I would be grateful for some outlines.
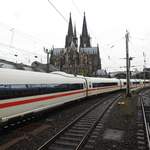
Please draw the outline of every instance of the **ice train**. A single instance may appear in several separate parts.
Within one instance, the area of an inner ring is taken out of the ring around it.
[[[62,72],[43,73],[17,70],[0,68],[0,124],[4,123],[11,119],[18,117],[23,116],[27,114],[39,112],[68,102],[94,95],[107,92],[114,91],[126,88],[126,79],[106,78],[92,77],[76,76]],[[144,86],[148,86],[150,82],[149,80],[131,79],[131,85],[132,89],[140,88]]]

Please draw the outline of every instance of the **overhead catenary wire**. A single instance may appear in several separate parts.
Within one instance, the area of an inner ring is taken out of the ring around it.
[[[55,10],[62,18],[67,24],[68,22],[68,20],[66,18],[61,12],[54,4],[51,0],[48,0],[49,3]],[[79,15],[83,17],[83,15],[80,10],[78,6],[75,2],[76,1],[72,0],[72,2],[74,6],[79,14]],[[110,43],[104,44],[104,46],[107,46],[117,42],[123,39],[125,37],[121,37],[119,40],[114,41]],[[92,34],[97,41],[98,41],[97,37],[92,33]],[[78,32],[76,33],[79,35],[80,35]]]
[[[12,32],[12,28],[16,34],[17,32],[17,35],[21,35],[23,37],[27,39],[29,39],[29,38],[34,42],[42,43],[43,45],[43,43],[47,45],[49,45],[49,43],[45,41],[44,41],[37,37],[28,33],[26,33],[22,31],[20,31],[20,30],[16,28],[11,26],[11,25],[6,24],[2,22],[0,22],[0,28],[5,29],[7,31]]]
[[[138,46],[141,54],[139,55],[143,56],[144,47],[145,48],[150,49],[144,45],[137,45],[137,42],[135,45],[131,39],[130,42],[131,46],[136,47]]]
[[[72,3],[76,9],[78,13],[82,18],[83,16],[83,14],[82,14],[80,9],[74,0],[72,0]],[[103,46],[107,46],[107,47],[120,41],[120,40],[124,39],[124,36],[122,37],[121,38],[110,43],[104,44],[103,45]],[[98,40],[94,33],[92,32],[92,36],[94,36],[94,37],[98,42]],[[89,29],[92,31],[91,29],[89,25]]]
[[[68,21],[64,16],[56,7],[52,2],[53,1],[48,0],[49,3],[55,10],[63,19],[67,24],[68,22]]]
[[[103,48],[106,47],[106,48],[110,47],[108,48],[112,48],[115,47],[120,41],[124,40],[124,37],[122,37],[118,39],[109,43],[101,44],[102,49]],[[116,45],[116,43],[117,43],[117,44]],[[112,47],[112,46],[113,46],[113,47]]]
[[[142,41],[150,41],[150,38],[141,37],[135,36],[130,36],[130,38]]]
[[[24,56],[22,57],[27,56],[30,58],[37,58],[38,57],[39,58],[44,57],[40,54],[35,52],[28,51],[24,49],[13,46],[5,43],[0,42],[0,46],[5,48],[5,51],[0,50],[1,55],[3,55],[5,57],[9,55],[10,57],[14,57],[15,55],[20,56]],[[13,50],[13,52],[11,51],[9,50]]]
[[[32,46],[35,46],[35,44],[37,45],[38,44],[39,47],[41,46],[43,48],[44,43],[46,44],[46,42],[43,41],[43,42],[40,39],[38,39],[35,37],[31,35],[22,32],[22,31],[20,31],[17,29],[8,25],[8,26],[4,24],[3,26],[2,23],[0,22],[0,26],[2,30],[5,29],[6,31],[3,32],[6,34],[8,37],[7,37],[7,42],[0,42],[0,45],[4,47],[11,48],[17,50],[17,49],[21,49],[21,51],[30,54],[32,53],[33,54],[34,53],[21,48],[16,48],[15,46],[12,46],[12,44],[14,45],[14,37],[13,37],[13,40],[11,36],[11,40],[10,40],[10,37],[9,37],[11,33],[9,33],[9,32],[12,32],[12,31],[15,32],[15,37],[17,37],[17,38],[21,36],[21,38],[18,39],[24,41],[24,40],[28,40],[30,42],[30,46],[32,45]],[[8,32],[7,35],[6,32]],[[13,41],[13,44],[12,41]],[[14,29],[12,30],[12,29]],[[10,43],[8,44],[8,43]],[[1,50],[2,51],[2,49]],[[13,35],[14,36],[14,35]],[[48,44],[48,43],[47,43]],[[30,49],[31,49],[31,48]],[[41,52],[42,52],[42,51]]]
[[[135,47],[138,47],[139,54],[140,55],[135,57],[137,61],[141,60],[142,61],[140,63],[141,65],[135,65],[137,66],[141,66],[141,69],[144,69],[145,67],[146,58],[145,55],[145,50],[143,49],[147,48],[143,45],[137,45],[137,42],[136,44],[132,42],[134,41],[132,39],[138,39],[132,36],[130,39],[132,40],[130,40],[130,44],[132,48],[133,46],[132,51],[135,49],[136,50],[138,49]],[[143,66],[141,63],[142,62],[143,62]],[[142,40],[140,39],[142,42],[143,40],[142,38]],[[138,63],[136,62],[135,62],[136,64]]]
[[[48,0],[49,3],[55,10],[62,18],[68,25],[69,21],[70,20],[66,19],[66,17],[60,12],[62,11],[58,11],[60,10],[54,5],[55,4],[51,2],[53,1]],[[76,31],[78,36],[80,36],[80,33],[77,31]]]
[[[13,51],[13,52],[11,51],[12,54],[9,53],[9,55],[13,55],[14,52],[14,54],[20,52],[18,53],[22,53],[30,55],[35,55],[33,56],[37,55],[41,55],[30,51],[24,50],[26,49],[19,48],[13,45],[12,47],[12,42],[9,43],[11,44],[6,44],[1,42],[0,45],[6,48],[7,48],[7,50],[11,48]],[[15,30],[15,34],[16,32],[18,37],[20,33],[21,35],[22,36],[28,39],[30,37],[32,39],[34,39],[33,43],[36,44],[40,45],[38,44],[42,41],[36,38],[36,40],[33,36],[25,34],[22,32],[21,32],[15,28],[8,25],[6,25],[0,22],[0,26],[10,32],[12,28],[13,29]],[[57,12],[63,19],[67,24],[68,22],[68,21],[64,16],[56,7],[50,0],[48,0],[49,3]],[[2,48],[1,52],[2,54],[2,50],[3,50]],[[43,49],[43,46],[42,47]]]
[[[83,14],[76,3],[74,2],[76,1],[72,0],[72,3],[80,16],[83,17]],[[89,25],[90,32],[91,30],[92,35],[95,39],[97,42],[98,44],[98,39],[97,38],[91,29]]]

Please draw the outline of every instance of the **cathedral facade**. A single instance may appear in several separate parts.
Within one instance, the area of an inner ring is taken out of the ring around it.
[[[78,38],[76,32],[76,27],[73,28],[71,14],[70,15],[68,28],[68,32],[66,36],[65,44],[65,48],[53,48],[51,52],[50,63],[51,64],[53,65],[61,71],[72,74],[78,74],[86,76],[96,76],[98,70],[101,69],[101,62],[98,44],[96,47],[92,47],[91,44],[90,37],[88,33],[87,25],[86,21],[85,12],[84,14],[82,32],[82,33],[80,36],[80,43],[78,46]]]

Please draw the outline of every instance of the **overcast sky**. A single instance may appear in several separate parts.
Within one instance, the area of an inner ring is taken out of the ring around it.
[[[50,0],[68,21],[69,17],[69,14],[71,11],[72,15],[73,24],[76,24],[78,34],[78,38],[81,33],[83,20],[83,12],[85,11],[86,15],[88,30],[91,37],[92,42],[92,46],[99,44],[102,62],[103,69],[107,69],[109,71],[123,70],[125,68],[119,68],[125,66],[125,60],[120,58],[125,58],[125,33],[127,28],[130,33],[130,41],[129,46],[130,52],[130,56],[135,57],[133,61],[132,60],[132,65],[137,67],[140,71],[143,67],[144,62],[143,57],[143,51],[146,55],[146,63],[147,67],[150,67],[150,23],[149,19],[150,11],[149,7],[150,5],[150,0]],[[47,0],[0,0],[0,58],[6,59],[13,60],[18,62],[29,63],[36,59],[45,63],[46,57],[43,51],[43,46],[50,48],[54,45],[54,47],[64,47],[65,43],[65,38],[68,28],[68,24],[64,20],[58,13],[50,4]],[[17,53],[18,57],[13,56]],[[38,56],[38,58],[34,58],[34,56]],[[14,46],[17,50],[13,48]]]

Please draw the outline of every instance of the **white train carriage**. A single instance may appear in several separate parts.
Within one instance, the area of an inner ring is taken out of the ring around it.
[[[0,121],[3,122],[15,117],[22,116],[26,114],[39,111],[60,105],[67,102],[82,98],[86,96],[86,84],[84,79],[73,76],[63,76],[58,74],[44,73],[25,71],[6,69],[0,69]]]
[[[135,89],[139,89],[143,87],[144,87],[143,80],[139,79],[131,79],[132,84],[131,88],[132,86],[132,89],[137,90]]]
[[[111,78],[112,79],[108,78],[98,78],[86,77],[88,89],[88,96],[94,95],[107,92],[115,91],[120,89],[121,87],[121,83],[119,79]]]
[[[127,84],[126,79],[120,79],[120,81],[121,89],[125,89]]]
[[[144,87],[146,87],[150,86],[150,80],[146,80],[148,79],[144,80],[143,79],[143,83]]]
[[[29,113],[33,113],[54,107],[72,101],[90,96],[113,91],[126,88],[126,79],[104,78],[83,77],[78,75],[76,76],[62,72],[55,72],[47,74],[48,73],[43,73],[27,71],[23,71],[10,69],[6,69],[0,68],[0,122],[4,122],[8,120],[19,116],[23,116]],[[135,89],[143,87],[143,84],[149,87],[150,80],[143,80],[131,79],[131,85],[133,89]]]
[[[143,80],[139,79],[130,79],[130,86],[131,90],[136,90],[141,88],[144,87]],[[122,89],[125,89],[127,85],[126,79],[120,79],[121,81]]]

